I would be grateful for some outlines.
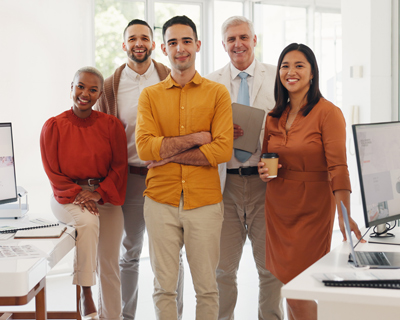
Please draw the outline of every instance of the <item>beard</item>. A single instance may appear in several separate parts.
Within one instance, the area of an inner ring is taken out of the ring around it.
[[[145,55],[141,58],[140,59],[136,57],[134,53],[131,50],[128,55],[129,59],[130,59],[135,62],[140,63],[144,62],[145,61],[151,56],[152,51],[151,47],[150,49],[147,49]]]

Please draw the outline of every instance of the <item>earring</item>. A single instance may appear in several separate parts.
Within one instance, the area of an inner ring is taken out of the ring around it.
[[[312,79],[310,79],[310,85],[312,85]]]

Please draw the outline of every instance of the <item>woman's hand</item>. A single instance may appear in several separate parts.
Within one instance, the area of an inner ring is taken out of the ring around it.
[[[341,207],[341,202],[343,202],[343,205],[347,208],[347,212],[349,220],[350,228],[351,232],[355,232],[354,233],[359,241],[362,237],[362,235],[358,227],[356,222],[351,218],[350,213],[350,191],[348,190],[338,190],[334,191],[334,194],[337,207],[339,223],[340,230],[343,236],[343,241],[347,241],[347,237],[343,219],[343,215]],[[363,238],[361,241],[362,243],[366,242]]]
[[[92,215],[99,216],[99,212],[97,206],[96,207],[96,202],[92,200],[90,200],[83,203],[79,203],[78,205],[79,205],[83,213],[85,207]]]
[[[349,216],[349,221],[351,232],[354,232],[355,236],[359,241],[362,237],[361,231],[360,231],[356,222],[350,217]],[[347,239],[347,235],[345,230],[344,221],[342,217],[339,217],[339,227],[341,232],[343,236],[343,241],[346,241]],[[361,241],[361,243],[365,243],[366,242],[363,238]]]
[[[265,166],[264,162],[261,162],[261,160],[258,164],[258,169],[259,175],[262,181],[267,182],[273,179],[275,178],[269,178],[268,170],[269,169],[263,166]],[[282,165],[280,164],[278,164],[278,169],[282,167]]]
[[[98,202],[101,198],[100,194],[98,192],[94,191],[93,192],[88,190],[82,190],[76,197],[73,203],[74,204],[82,204],[87,202],[90,201]]]

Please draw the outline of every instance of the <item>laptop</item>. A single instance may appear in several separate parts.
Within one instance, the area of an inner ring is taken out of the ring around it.
[[[346,207],[345,207],[341,201],[341,206],[343,217],[345,227],[347,236],[350,246],[349,263],[358,268],[363,268],[368,267],[371,269],[396,269],[400,268],[400,252],[378,252],[356,251],[354,249],[350,226]]]

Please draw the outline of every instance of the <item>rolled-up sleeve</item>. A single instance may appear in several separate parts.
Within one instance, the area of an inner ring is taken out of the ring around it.
[[[233,141],[233,126],[231,100],[228,90],[223,86],[218,86],[219,91],[216,97],[215,114],[211,124],[211,132],[213,141],[200,147],[200,151],[205,155],[211,166],[215,167],[219,164],[229,161],[232,155]]]

